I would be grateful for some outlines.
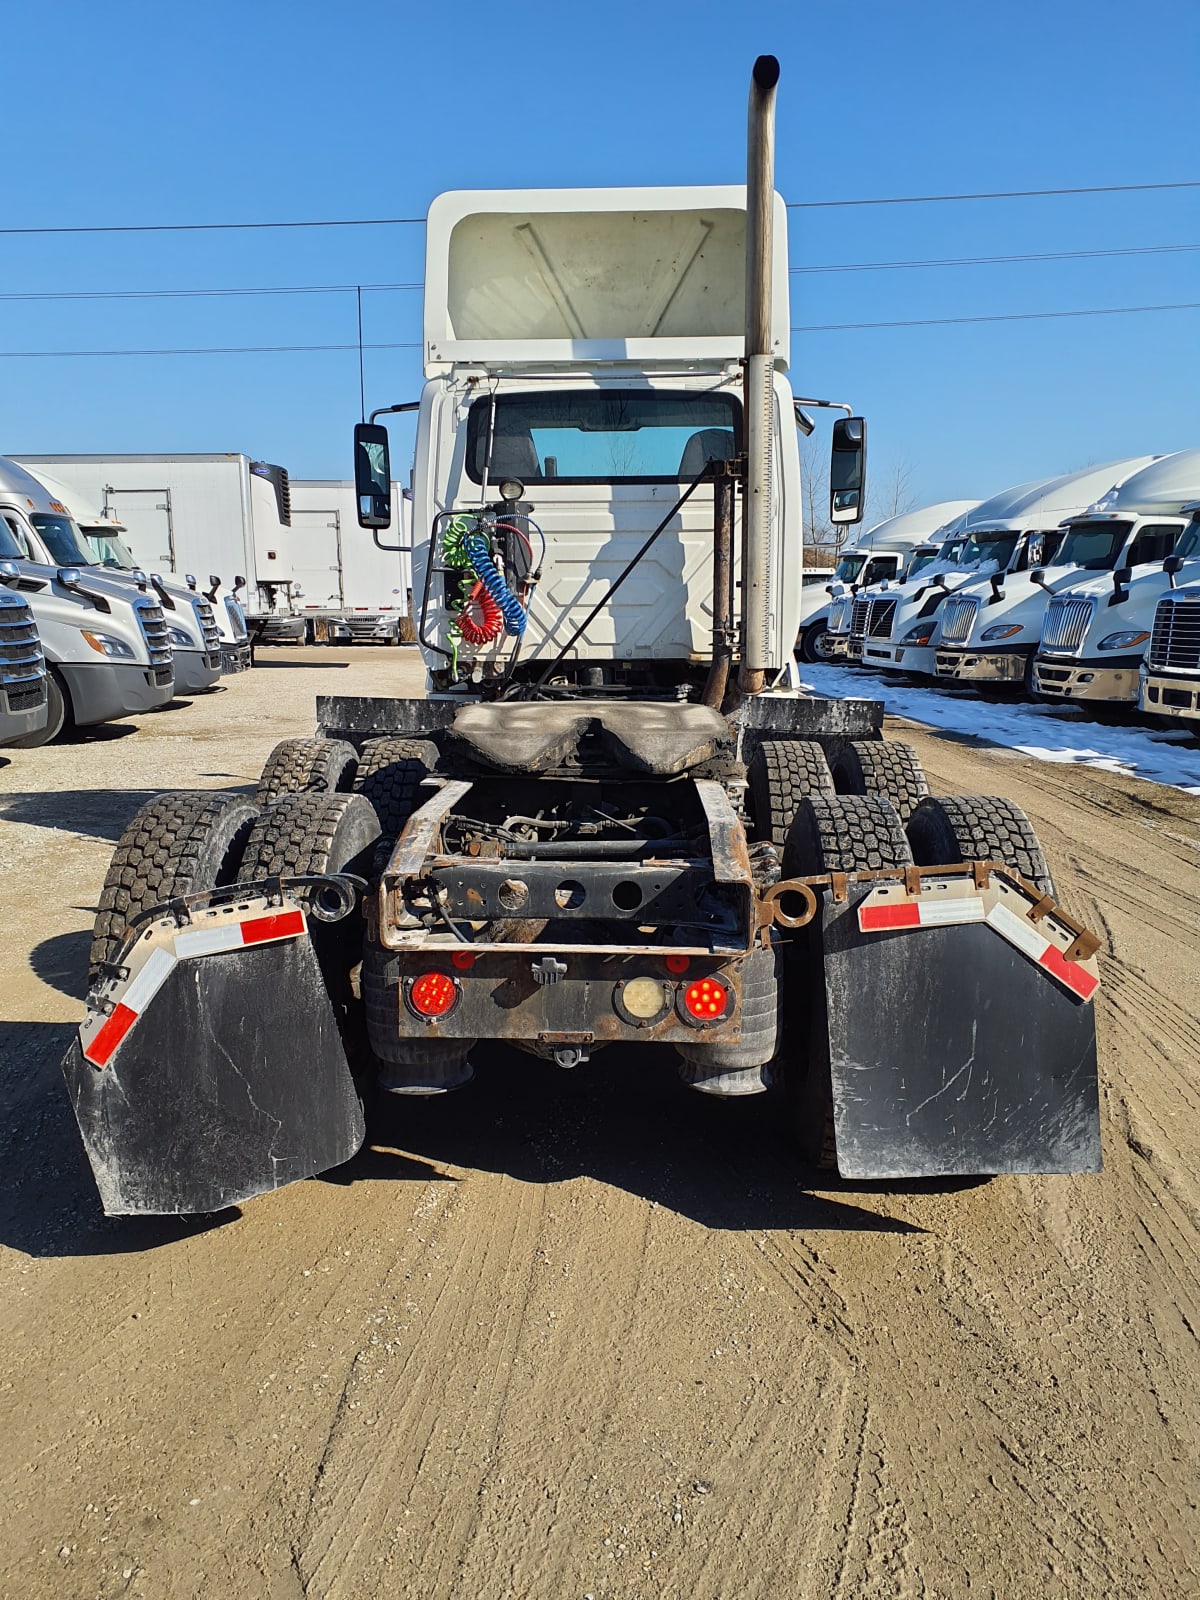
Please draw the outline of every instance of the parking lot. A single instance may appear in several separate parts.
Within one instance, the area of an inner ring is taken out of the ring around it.
[[[0,1172],[0,1394],[2,1401],[0,1596],[168,1597],[660,1600],[664,1597],[1171,1597],[1200,1593],[1196,1495],[1200,1120],[1197,950],[1200,945],[1200,797],[1098,767],[1048,763],[959,731],[889,723],[918,748],[935,792],[1003,793],[1024,806],[1038,830],[1066,906],[1105,939],[1098,1018],[1105,1167],[1102,1176],[852,1188],[805,1169],[786,1144],[770,1096],[722,1106],[688,1094],[658,1060],[633,1051],[568,1072],[500,1051],[481,1053],[477,1084],[459,1096],[387,1109],[349,1166],[210,1219],[127,1221],[102,1217],[56,1065],[81,1007],[89,928],[112,846],[137,806],[162,788],[251,788],[276,740],[312,732],[316,693],[418,693],[424,676],[413,649],[262,650],[259,666],[205,697],[77,742],[0,756]]]

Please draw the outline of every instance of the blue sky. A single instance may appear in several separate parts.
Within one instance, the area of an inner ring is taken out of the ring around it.
[[[204,7],[63,3],[8,11],[6,137],[6,227],[418,216],[442,188],[741,182],[746,92],[753,56],[769,50],[781,58],[776,183],[789,202],[1200,179],[1193,85],[1200,60],[1200,5],[1171,0],[1148,10],[1103,0],[841,5],[645,0],[581,6],[535,0],[437,5],[213,0]],[[904,463],[917,503],[977,494],[1108,458],[1200,445],[1196,373],[1200,311],[794,335],[794,389],[851,401],[870,418],[872,471],[881,482]],[[241,450],[285,464],[295,477],[346,476],[358,403],[357,356],[347,353],[0,360],[0,451],[65,453]],[[0,293],[418,282],[424,230],[411,227],[0,238]],[[1200,244],[1200,189],[1053,198],[790,212],[792,266]],[[1067,261],[793,276],[793,324],[865,322],[1200,301],[1200,252]],[[353,294],[238,298],[0,302],[0,352],[354,342]],[[420,293],[405,291],[364,296],[367,342],[419,341]],[[367,352],[367,405],[416,398],[421,383],[417,350]]]

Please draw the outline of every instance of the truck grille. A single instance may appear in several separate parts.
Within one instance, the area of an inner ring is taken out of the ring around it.
[[[1200,671],[1200,592],[1165,597],[1158,602],[1146,662],[1151,668],[1184,671]]]
[[[247,639],[247,629],[244,611],[238,601],[228,595],[224,600],[225,609],[229,623],[235,639],[239,641]]]
[[[869,599],[855,597],[851,611],[850,630],[850,637],[860,639],[865,637],[871,604]]]
[[[1072,654],[1078,651],[1094,613],[1095,605],[1091,599],[1066,597],[1055,597],[1050,600],[1042,627],[1041,648],[1046,651]]]
[[[5,695],[10,713],[32,710],[45,703],[47,696],[46,678],[42,676],[23,686],[6,686]]]
[[[897,602],[896,598],[878,599],[871,600],[865,636],[886,639],[890,638]]]
[[[44,677],[44,660],[40,640],[31,610],[27,604],[21,603],[0,606],[0,683],[9,693],[10,704],[13,709],[24,709],[13,704],[13,689],[20,693],[31,685],[36,691],[35,704],[40,703],[45,688],[37,682]]]
[[[980,600],[974,597],[953,597],[946,601],[941,614],[940,643],[948,645],[963,645],[969,640],[979,610]]]
[[[194,600],[193,604],[203,635],[205,653],[209,654],[220,651],[221,634],[216,622],[212,605],[206,600]]]
[[[169,641],[167,626],[162,608],[158,603],[147,600],[135,601],[135,608],[148,651],[151,669],[170,669],[174,663]],[[155,670],[155,682],[161,686],[166,680],[161,677],[160,672]]]
[[[852,604],[851,599],[844,597],[832,602],[829,612],[827,632],[837,634],[845,634],[849,629]]]

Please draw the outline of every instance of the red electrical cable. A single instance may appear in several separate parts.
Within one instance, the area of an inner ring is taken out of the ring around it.
[[[464,641],[473,645],[489,643],[495,640],[503,630],[504,620],[500,607],[481,583],[476,581],[458,619],[458,629]]]

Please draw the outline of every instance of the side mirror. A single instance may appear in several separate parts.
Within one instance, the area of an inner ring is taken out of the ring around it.
[[[816,425],[813,419],[804,411],[799,402],[794,400],[793,404],[795,421],[798,428],[805,437],[810,437],[814,431]]]
[[[193,591],[197,590],[197,580],[194,574],[185,574],[185,581],[189,589]]]
[[[139,589],[144,592],[149,588],[149,580],[143,569],[135,569],[132,576]]]
[[[1031,583],[1039,587],[1046,587],[1046,575],[1044,569],[1039,567],[1032,570],[1029,575]]]
[[[1131,566],[1124,566],[1114,570],[1112,574],[1113,586],[1113,593],[1108,602],[1110,606],[1122,603],[1128,598],[1129,591],[1127,587],[1133,576],[1133,570]]]
[[[354,428],[354,473],[358,523],[362,528],[385,529],[391,526],[390,494],[391,490],[391,477],[388,430],[379,424],[359,423]]]
[[[1185,564],[1185,559],[1181,556],[1173,554],[1163,559],[1162,570],[1168,578],[1172,589],[1176,588],[1175,577]]]
[[[233,590],[236,594],[237,589],[245,588],[247,580],[244,575],[235,575]]]
[[[19,581],[20,573],[16,563],[11,560],[2,560],[0,564],[0,583],[9,586],[14,585]]]
[[[839,582],[826,585],[826,592],[832,597],[836,598],[845,592],[844,586]]]
[[[830,520],[834,525],[856,523],[862,520],[865,508],[866,421],[862,417],[838,418],[833,425],[830,473]]]
[[[990,574],[991,598],[991,602],[996,603],[1003,599],[1005,595],[1002,576],[999,574]]]

